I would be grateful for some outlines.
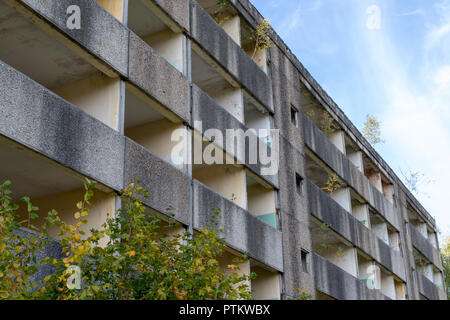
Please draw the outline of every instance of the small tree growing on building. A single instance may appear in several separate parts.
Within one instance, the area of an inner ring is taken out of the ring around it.
[[[366,117],[366,121],[362,130],[364,136],[372,146],[380,143],[386,143],[384,142],[386,141],[381,138],[381,122],[375,117],[371,115],[367,115]]]

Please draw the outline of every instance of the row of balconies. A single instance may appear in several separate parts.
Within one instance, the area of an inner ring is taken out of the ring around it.
[[[16,180],[18,191],[24,191],[37,200],[41,209],[57,203],[60,211],[70,221],[70,209],[67,205],[78,196],[82,186],[78,175],[87,176],[100,182],[102,186],[93,205],[92,216],[96,218],[89,227],[99,226],[106,214],[116,209],[116,198],[107,195],[109,190],[119,190],[135,177],[139,177],[150,191],[150,197],[145,203],[152,209],[163,213],[169,205],[174,207],[175,218],[183,225],[189,225],[190,197],[198,198],[208,190],[198,187],[199,182],[194,182],[196,192],[190,193],[190,176],[203,182],[213,190],[217,201],[230,206],[233,199],[237,217],[249,219],[256,215],[260,219],[236,222],[231,230],[242,230],[240,239],[228,231],[227,245],[242,252],[249,252],[253,259],[250,268],[265,269],[267,274],[251,283],[254,288],[261,287],[262,293],[256,291],[255,298],[280,298],[279,273],[282,269],[280,234],[276,229],[275,191],[272,185],[259,176],[258,166],[252,168],[256,173],[240,165],[218,166],[190,166],[194,141],[200,138],[201,151],[204,151],[202,138],[189,127],[191,120],[189,98],[191,93],[188,77],[191,72],[187,67],[186,38],[182,33],[173,34],[173,25],[169,30],[155,7],[149,6],[139,7],[140,1],[133,1],[127,18],[130,26],[142,31],[143,40],[112,18],[92,1],[75,1],[90,17],[84,17],[82,31],[69,31],[60,17],[66,17],[65,1],[54,3],[27,3],[30,8],[23,8],[19,2],[12,7],[0,2],[0,11],[10,15],[22,28],[16,29],[11,25],[0,42],[5,41],[0,52],[0,59],[21,71],[26,77],[2,63],[0,80],[6,96],[2,96],[2,134],[74,171],[68,175],[51,165],[47,168],[42,162],[13,152],[7,148],[2,153],[2,158],[9,156],[12,164],[24,163],[23,172],[42,172],[43,176],[27,182],[27,177],[16,179],[13,168],[5,168],[0,176]],[[244,119],[248,125],[267,127],[267,118],[238,103],[245,118],[239,119],[223,102],[230,99],[212,95],[215,100],[211,105],[219,111],[219,104],[242,123]],[[36,11],[44,17],[37,28],[21,13],[25,10]],[[178,129],[181,144],[176,162],[171,151],[176,145],[171,134]],[[99,1],[120,20],[122,7]],[[253,92],[248,99],[254,105],[258,99],[266,99]],[[60,29],[62,33],[46,33],[50,24]],[[196,101],[197,115],[204,115],[200,100]],[[43,178],[47,189],[38,188],[39,178]],[[192,68],[192,80],[203,76]],[[208,217],[207,213],[197,211],[198,217]],[[249,82],[245,87],[251,91],[253,84]],[[197,87],[193,87],[200,95],[205,94]],[[231,78],[239,80],[240,74],[234,74]],[[26,75],[47,88],[40,87]],[[30,60],[34,57],[32,66],[25,62]],[[78,42],[70,42],[65,35]],[[120,132],[136,142],[124,138]],[[268,83],[267,75],[261,78]],[[244,90],[239,93],[244,100]],[[124,77],[125,81],[118,78],[118,74]],[[189,55],[198,54],[192,50]],[[169,163],[181,170],[174,169]]]
[[[371,288],[378,288],[385,295],[393,299],[405,299],[405,270],[402,256],[398,251],[389,246],[373,232],[371,231],[324,192],[308,180],[308,195],[313,226],[312,233],[314,251],[319,255],[361,281]]]

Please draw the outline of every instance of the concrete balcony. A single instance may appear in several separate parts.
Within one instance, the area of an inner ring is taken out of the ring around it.
[[[149,197],[142,199],[148,207],[160,213],[166,214],[169,213],[173,214],[175,219],[185,225],[189,225],[191,209],[190,205],[191,193],[191,181],[190,177],[179,170],[169,163],[159,158],[144,147],[125,137],[125,153],[124,184],[125,186],[132,182],[135,178],[141,180],[141,186],[148,190]],[[166,210],[170,207],[173,209],[169,212]]]
[[[198,54],[202,50],[206,51],[207,55],[201,55],[207,60],[212,60],[210,64],[215,64],[229,75],[224,75],[231,83],[236,82],[249,92],[254,98],[271,112],[273,112],[272,89],[269,78],[265,73],[225,31],[214,20],[196,1],[191,1],[191,13],[192,17],[191,34],[196,43],[193,43],[193,49],[196,45],[199,46]]]
[[[2,90],[0,94],[0,135],[18,143],[50,159],[56,163],[96,181],[115,190],[121,190],[123,186],[124,154],[125,146],[124,137],[118,132],[88,114],[2,62],[0,62],[0,86]]]
[[[250,131],[248,137],[245,141],[244,145],[235,143],[234,136],[232,141],[228,141],[226,131],[232,129],[241,130],[244,134],[249,129],[234,117],[226,110],[219,105],[198,87],[194,85],[192,89],[193,107],[193,121],[201,121],[201,128],[194,125],[194,129],[199,131],[199,133],[205,134],[210,129],[217,129],[222,133],[223,141],[215,137],[217,146],[246,166],[250,170],[275,188],[278,188],[278,175],[263,175],[263,170],[266,166],[259,161],[256,163],[250,163],[250,147],[249,142],[255,143],[259,143],[258,150],[261,146],[267,149],[267,154],[271,155],[273,151],[255,134]],[[206,136],[209,141],[211,137]],[[255,149],[254,151],[259,151]]]
[[[350,213],[345,210],[341,205],[334,200],[327,194],[310,181],[307,181],[308,196],[311,214],[318,219],[328,224],[334,231],[368,255],[388,270],[392,272],[402,280],[406,280],[405,269],[403,259],[399,251],[395,250],[384,242],[383,240],[376,236],[374,232],[367,228]]]
[[[413,277],[416,277],[419,289],[419,293],[429,300],[446,300],[446,295],[444,291],[436,286],[434,283],[421,273],[417,271],[413,272]]]
[[[382,294],[379,290],[369,289],[364,282],[348,273],[329,261],[314,253],[313,256],[313,261],[316,286],[317,290],[333,298],[340,300],[389,300],[389,298]]]
[[[218,228],[224,230],[222,235],[229,247],[242,253],[249,252],[251,258],[269,267],[282,272],[283,270],[282,247],[282,233],[269,225],[231,201],[226,199],[211,189],[194,179],[193,188],[193,193],[194,229],[200,229],[204,226],[212,226],[211,222],[211,218],[214,213],[212,209],[217,208],[221,210],[220,216],[218,218]]]
[[[353,163],[339,150],[317,126],[304,114],[300,112],[304,131],[305,144],[327,165],[343,179],[357,192],[391,224],[398,230],[399,224],[393,204],[376,188],[369,181]]]
[[[15,7],[21,12],[25,14],[30,13],[37,18],[38,26],[46,30],[51,30],[51,34],[59,38],[66,45],[78,51],[85,50],[96,59],[95,64],[103,64],[99,68],[115,73],[116,71],[125,76],[128,74],[128,48],[129,30],[119,21],[101,7],[96,1],[88,0],[59,0],[45,1],[21,0],[16,2]],[[72,5],[76,5],[80,7],[80,11],[84,14],[81,28],[72,30],[67,27],[67,8]]]
[[[439,269],[442,270],[442,265],[441,263],[439,251],[434,247],[432,245],[427,238],[426,238],[412,225],[410,225],[409,229],[413,246],[431,262]]]

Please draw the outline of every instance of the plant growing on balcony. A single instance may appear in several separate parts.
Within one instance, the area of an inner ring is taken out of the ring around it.
[[[338,175],[334,173],[330,174],[329,173],[327,181],[325,183],[325,187],[322,187],[321,189],[331,194],[332,193],[341,188]]]
[[[334,120],[328,112],[324,111],[322,114],[322,120],[321,118],[320,128],[323,133],[327,136],[328,136],[335,132],[336,131],[334,127],[333,126]]]
[[[33,206],[28,198],[24,198],[30,218],[17,222],[19,206],[12,202],[8,182],[0,186],[0,223],[1,233],[0,242],[1,250],[0,271],[2,275],[0,282],[0,299],[109,299],[113,300],[120,299],[250,299],[251,295],[247,283],[257,275],[238,275],[238,264],[248,260],[247,256],[235,261],[224,269],[219,265],[218,258],[222,255],[225,245],[223,239],[219,238],[221,231],[214,227],[204,227],[194,237],[188,233],[168,235],[160,228],[160,219],[147,213],[141,199],[148,196],[147,191],[135,184],[128,186],[120,195],[123,204],[114,217],[109,217],[100,230],[92,229],[90,235],[86,235],[80,228],[88,222],[90,203],[94,194],[95,183],[87,180],[84,198],[77,205],[77,211],[73,214],[77,224],[71,225],[61,220],[57,212],[53,210],[46,215],[44,224],[39,230],[39,236],[24,240],[13,233],[25,225],[31,227],[31,221],[37,218],[37,208]],[[56,228],[64,254],[62,258],[45,258],[40,263],[52,266],[54,271],[44,279],[44,285],[40,288],[29,279],[37,270],[35,254],[44,249],[49,228]],[[214,209],[213,223],[216,227],[216,220],[220,210]],[[80,282],[73,281],[75,276],[78,268]],[[170,221],[169,229],[175,227],[174,221]]]
[[[273,30],[269,22],[266,18],[264,18],[261,23],[256,26],[256,30],[251,30],[252,36],[249,38],[255,42],[255,46],[254,51],[252,55],[252,59],[254,58],[257,52],[263,50],[268,49],[274,47],[274,44],[270,36],[273,32]]]

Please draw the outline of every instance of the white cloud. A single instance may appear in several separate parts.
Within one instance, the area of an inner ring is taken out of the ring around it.
[[[388,162],[395,171],[399,173],[400,167],[408,167],[416,171],[421,171],[429,179],[434,180],[434,183],[423,185],[419,199],[432,216],[436,217],[438,226],[445,231],[450,230],[450,215],[447,211],[447,200],[449,191],[450,173],[450,106],[450,53],[445,49],[450,40],[450,0],[446,0],[439,3],[435,8],[440,17],[439,21],[431,27],[423,40],[423,61],[419,61],[415,66],[421,77],[417,78],[412,78],[409,73],[411,66],[405,63],[399,53],[395,39],[391,37],[394,33],[386,27],[375,33],[362,30],[360,36],[365,39],[368,60],[361,65],[361,69],[366,69],[366,82],[370,81],[381,90],[380,94],[386,98],[387,104],[380,107],[380,118],[382,122],[383,137],[388,141],[382,148],[386,156],[390,158]],[[436,51],[442,54],[437,57]]]

